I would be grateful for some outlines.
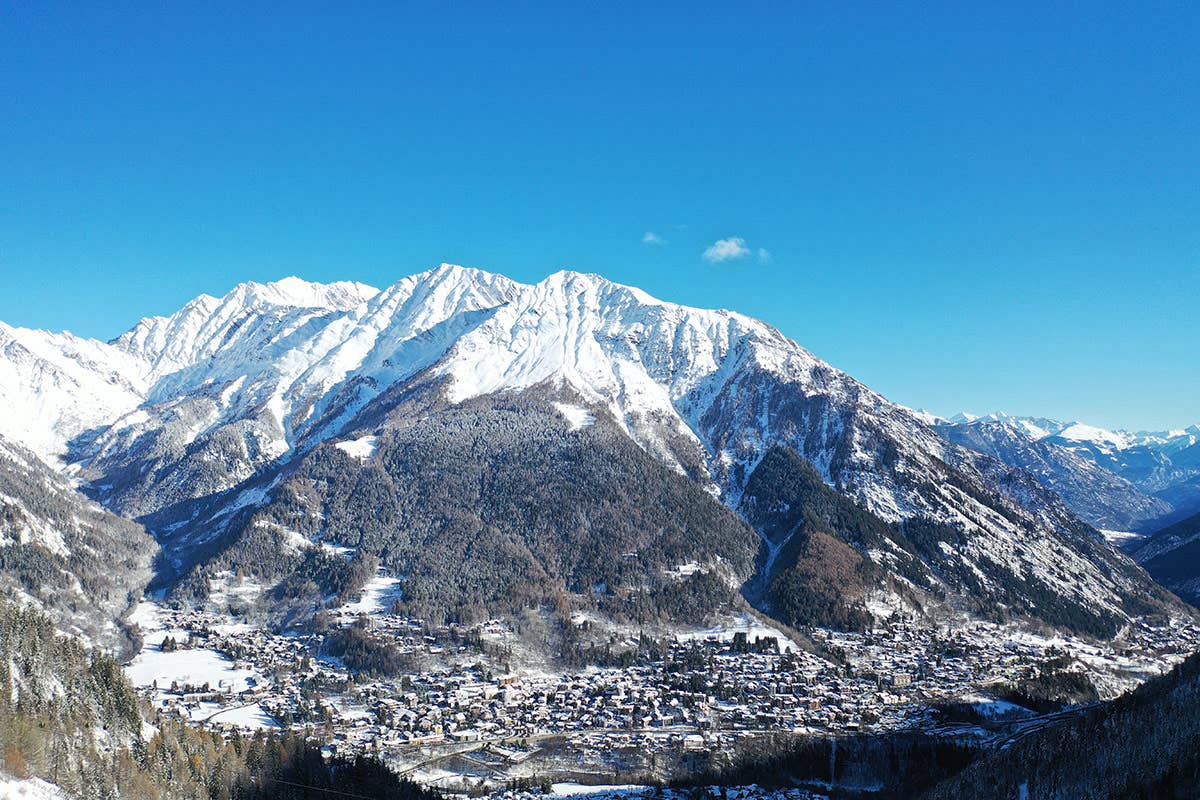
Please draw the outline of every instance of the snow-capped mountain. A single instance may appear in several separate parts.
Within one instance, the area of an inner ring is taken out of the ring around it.
[[[113,342],[117,349],[143,361],[148,365],[151,382],[194,366],[236,346],[234,341],[250,309],[297,309],[315,311],[343,311],[355,308],[377,294],[378,290],[360,283],[340,282],[327,285],[306,282],[293,277],[268,284],[243,283],[221,299],[201,294],[172,316],[147,318]],[[279,332],[291,332],[313,315],[301,313],[286,320],[283,314],[271,318],[280,325]]]
[[[40,452],[67,460],[69,471],[90,483],[107,507],[147,522],[168,546],[179,574],[244,534],[248,512],[275,502],[283,486],[306,492],[294,479],[325,443],[348,439],[373,462],[375,435],[387,442],[447,409],[458,409],[454,425],[461,430],[463,409],[490,409],[504,396],[528,396],[576,431],[591,424],[623,434],[656,462],[692,480],[734,509],[759,462],[772,447],[788,448],[813,465],[826,483],[886,523],[941,526],[921,553],[932,581],[951,573],[966,576],[949,590],[987,597],[987,602],[1062,623],[1080,613],[1123,618],[1130,598],[1147,593],[1144,576],[1104,545],[1033,478],[975,450],[949,443],[918,414],[886,400],[765,324],[736,313],[679,306],[594,276],[561,271],[532,286],[475,269],[445,265],[378,290],[358,284],[311,284],[296,279],[239,286],[222,298],[201,296],[170,317],[146,319],[112,343],[86,342],[66,336],[11,329],[2,367],[16,377],[7,390],[21,409],[50,408],[51,414],[26,413],[9,420],[6,432]],[[898,557],[884,539],[871,558],[885,567]]]
[[[984,416],[959,414],[940,424],[938,429],[960,443],[987,452],[1013,466],[1025,468],[1043,477],[1043,483],[1058,491],[1077,513],[1099,527],[1148,531],[1200,509],[1200,425],[1172,431],[1113,431],[1079,422],[1071,422],[1035,417],[1018,417],[998,412]],[[1144,496],[1139,498],[1079,462],[1082,458],[1136,488]],[[1019,445],[1012,440],[1015,435],[1021,440]]]
[[[93,414],[108,414],[113,423],[77,450],[76,464],[104,472],[104,498],[125,513],[141,516],[177,498],[177,493],[144,492],[186,461],[230,468],[221,478],[190,480],[176,491],[207,493],[229,487],[277,457],[337,434],[354,415],[385,391],[416,376],[443,381],[448,402],[551,382],[571,390],[585,406],[604,408],[641,447],[672,466],[699,478],[733,502],[767,443],[791,443],[834,484],[840,484],[872,511],[891,521],[924,513],[958,520],[961,500],[902,485],[878,467],[886,439],[929,469],[939,460],[960,469],[974,469],[972,453],[948,446],[916,417],[829,366],[766,324],[732,312],[683,308],[593,276],[562,272],[530,287],[477,270],[445,266],[401,281],[381,293],[355,284],[320,287],[292,279],[269,285],[245,284],[220,299],[201,296],[171,317],[146,320],[109,345],[90,344],[111,363],[133,363],[122,374],[139,376],[121,396]],[[121,468],[137,464],[138,475],[132,486]],[[63,425],[60,439],[78,431]]]

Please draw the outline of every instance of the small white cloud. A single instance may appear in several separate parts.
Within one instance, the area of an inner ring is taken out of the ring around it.
[[[717,263],[744,258],[751,253],[742,237],[731,237],[718,240],[703,252],[702,257],[710,263]]]
[[[665,240],[658,235],[651,231],[647,231],[643,234],[642,241],[643,243],[653,245],[660,245],[665,244]]]
[[[769,263],[772,259],[771,253],[765,248],[760,247],[757,252],[757,256],[760,263],[765,264]]]

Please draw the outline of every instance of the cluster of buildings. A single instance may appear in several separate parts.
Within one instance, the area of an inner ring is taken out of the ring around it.
[[[354,675],[337,660],[323,655],[324,635],[281,636],[196,611],[174,611],[169,624],[190,631],[190,646],[209,648],[229,656],[235,669],[249,669],[264,677],[220,702],[256,703],[280,725],[310,730],[337,753],[376,753],[400,772],[427,777],[450,763],[481,764],[485,754],[494,761],[478,771],[498,786],[497,776],[529,772],[525,762],[545,744],[568,742],[573,751],[592,754],[596,764],[612,764],[633,753],[650,762],[659,754],[732,747],[740,738],[778,732],[832,734],[923,725],[933,705],[986,691],[989,686],[1030,676],[1048,659],[1069,655],[1073,662],[1139,682],[1197,648],[1200,632],[1195,626],[1138,627],[1125,633],[1124,644],[1115,650],[1072,639],[1038,637],[983,622],[937,629],[900,620],[864,635],[820,630],[811,632],[818,654],[768,640],[732,642],[719,635],[672,643],[663,659],[625,667],[589,668],[563,674],[508,674],[490,661],[479,639],[446,629],[430,631],[418,621],[381,614],[370,631],[428,667],[391,678]],[[504,625],[493,620],[483,632],[495,635]]]
[[[828,800],[826,795],[794,787],[768,789],[753,784],[733,787],[705,787],[701,789],[633,786],[618,786],[596,787],[590,791],[581,791],[583,787],[567,784],[559,784],[551,788],[555,796],[569,796],[576,800]],[[529,791],[500,790],[489,795],[490,800],[545,800],[545,794]]]

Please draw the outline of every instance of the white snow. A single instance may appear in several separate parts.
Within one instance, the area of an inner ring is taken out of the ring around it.
[[[1100,532],[1109,543],[1121,548],[1128,547],[1145,538],[1144,534],[1134,532],[1102,529]]]
[[[567,421],[573,431],[582,429],[591,425],[595,422],[595,416],[587,408],[577,405],[556,402],[552,404]]]
[[[264,679],[256,670],[236,666],[225,655],[209,649],[183,647],[189,637],[186,631],[166,628],[163,621],[163,608],[156,603],[147,600],[140,602],[130,616],[129,621],[138,625],[143,635],[143,650],[123,669],[132,684],[142,688],[157,685],[160,691],[169,689],[172,683],[200,686],[207,683],[213,687],[224,686],[233,691],[241,691],[249,687],[249,679],[260,684]],[[161,643],[169,635],[181,645],[180,649],[170,652],[161,652]]]
[[[1118,449],[1124,449],[1132,444],[1131,437],[1127,434],[1111,431],[1082,423],[1077,422],[1059,432],[1058,436],[1067,440],[1111,445]]]
[[[932,426],[942,423],[947,422],[945,418],[938,415],[925,409],[918,409],[906,408],[912,415],[926,424]]]
[[[0,774],[0,800],[68,800],[67,795],[57,786],[38,778],[18,779]]]
[[[339,556],[348,560],[352,560],[357,550],[357,548],[334,544],[325,541],[321,541],[316,543],[329,554]]]
[[[242,728],[255,729],[270,729],[279,727],[278,723],[257,703],[248,705],[238,706],[225,711],[220,711],[208,717],[209,722],[217,724],[232,724]]]
[[[342,606],[340,610],[347,614],[374,614],[386,611],[394,600],[400,596],[401,581],[397,578],[380,574],[370,580],[363,589],[359,600]]]
[[[333,446],[350,456],[362,460],[366,460],[372,457],[376,451],[377,443],[377,436],[370,435],[351,440],[338,442]]]
[[[614,785],[588,785],[570,782],[563,782],[551,784],[551,792],[552,796],[567,797],[581,795],[603,793],[616,793],[637,791],[646,787],[639,785],[632,784]]]
[[[157,646],[168,635],[187,637],[187,631],[169,630],[165,627],[163,609],[159,604],[149,600],[142,600],[128,616],[128,623],[137,626],[143,638],[143,646]]]
[[[1147,431],[1111,430],[1077,421],[1067,422],[1042,417],[1014,416],[998,411],[982,417],[972,414],[960,413],[951,418],[949,422],[963,424],[982,419],[1000,421],[1011,424],[1034,440],[1055,437],[1085,445],[1092,445],[1104,452],[1111,453],[1139,446],[1143,446],[1166,453],[1174,452],[1197,443],[1200,439],[1200,425],[1193,425],[1186,428],[1163,431]]]
[[[748,641],[752,643],[759,637],[776,637],[781,652],[789,647],[797,652],[801,649],[784,633],[749,614],[741,614],[713,627],[678,633],[674,637],[681,641],[703,640],[712,638],[721,641],[731,641],[736,633],[745,633]]]
[[[962,701],[971,704],[977,712],[988,719],[995,720],[1031,716],[1033,712],[1024,707],[1002,699],[983,695],[971,695],[961,698]]]
[[[1039,440],[1050,436],[1051,432],[1047,429],[1038,425],[1031,421],[1026,419],[1016,419],[1017,425],[1028,435],[1035,440]]]
[[[259,582],[247,577],[239,578],[233,571],[225,570],[214,574],[210,581],[209,602],[217,607],[221,607],[232,599],[236,599],[247,604],[252,604],[257,601],[264,591],[268,588],[267,584]],[[290,537],[299,537],[299,544],[292,539],[288,543],[297,548],[308,545],[308,541],[294,531],[286,530]]]
[[[70,555],[62,530],[54,524],[47,524],[42,515],[30,512],[19,498],[13,497],[0,492],[0,502],[23,513],[16,516],[17,522],[0,535],[0,546],[15,544],[37,544],[62,557],[66,557]]]
[[[144,364],[106,343],[76,337],[69,333],[56,333],[12,327],[0,322],[0,404],[5,411],[0,417],[0,434],[29,448],[49,463],[56,463],[64,455],[67,442],[85,431],[108,424],[135,408],[144,397],[147,370]]]
[[[136,687],[149,687],[156,683],[160,689],[168,689],[172,684],[200,686],[207,684],[214,688],[220,686],[236,693],[249,688],[248,678],[260,683],[263,677],[253,669],[235,667],[232,661],[222,654],[212,650],[197,648],[182,648],[172,652],[162,652],[156,648],[144,650],[124,669],[130,680]]]

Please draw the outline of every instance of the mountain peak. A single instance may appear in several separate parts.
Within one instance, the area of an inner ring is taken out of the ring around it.
[[[490,281],[500,277],[495,273],[477,267],[461,265],[442,261],[438,266],[408,277],[420,281],[439,281],[447,279],[464,280],[479,280]]]
[[[1072,441],[1089,442],[1100,444],[1110,444],[1120,449],[1128,446],[1132,443],[1129,435],[1122,432],[1116,432],[1079,422],[1075,422],[1066,427],[1057,434],[1060,438]]]
[[[239,283],[220,298],[205,294],[198,295],[171,316],[146,317],[128,331],[111,342],[115,347],[148,363],[156,374],[162,375],[184,368],[212,355],[227,343],[228,337],[243,327],[247,318],[254,315],[323,312],[345,312],[362,305],[378,294],[380,290],[362,283],[342,281],[325,284],[306,281],[294,275],[266,283],[251,281]]]
[[[613,281],[599,274],[580,272],[564,269],[552,273],[534,286],[534,290],[548,290],[552,292],[577,291],[582,294],[604,294],[611,297],[622,297],[635,304],[647,306],[664,306],[668,304],[639,288]]]
[[[923,408],[914,409],[910,408],[905,409],[926,424],[931,426],[935,426],[944,423],[949,422],[949,420]]]

